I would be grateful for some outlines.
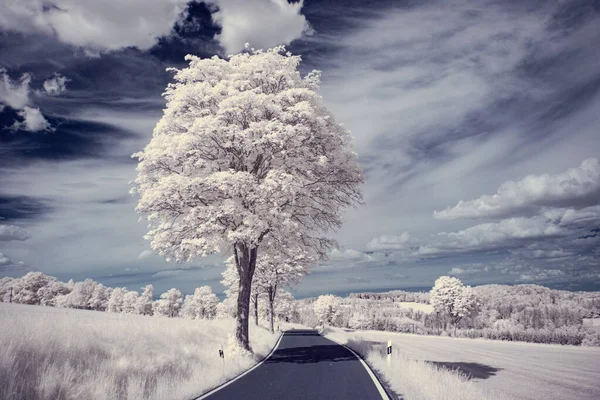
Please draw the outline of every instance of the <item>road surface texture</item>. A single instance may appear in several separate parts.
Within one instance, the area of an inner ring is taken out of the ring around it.
[[[508,398],[523,400],[600,400],[600,348],[536,344],[519,342],[506,342],[489,340],[415,335],[368,331],[354,331],[361,340],[381,343],[384,347],[388,340],[392,340],[394,351],[401,352],[412,358],[430,362],[449,369],[458,369],[469,375],[474,382],[485,392],[504,394]]]
[[[349,400],[353,399],[370,400],[378,400],[382,399],[373,381],[359,360],[347,349],[321,336],[314,330],[293,330],[285,333],[276,351],[260,366],[244,376],[206,398],[208,400],[227,400],[280,399],[291,400],[310,399]]]

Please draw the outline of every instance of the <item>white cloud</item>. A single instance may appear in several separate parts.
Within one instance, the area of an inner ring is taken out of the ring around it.
[[[150,250],[144,250],[138,255],[138,259],[143,259],[148,257],[152,255],[154,253]]]
[[[288,44],[306,34],[310,34],[312,30],[306,19],[301,13],[304,0],[294,3],[290,3],[286,0],[213,0],[212,3],[218,5],[219,11],[213,14],[213,20],[223,28],[221,34],[216,37],[229,55],[242,50],[247,42],[254,48],[267,48],[283,44]]]
[[[12,261],[1,253],[0,254],[0,266],[4,266],[12,263]]]
[[[457,205],[439,212],[434,212],[434,217],[440,219],[472,218],[481,217],[494,217],[511,215],[534,207],[564,205],[587,206],[600,203],[600,164],[598,159],[590,158],[583,161],[579,167],[570,169],[563,173],[552,175],[530,175],[519,181],[508,181],[501,185],[496,194],[492,195],[484,195],[476,199],[468,201],[459,201]]]
[[[0,67],[0,103],[4,103],[14,109],[19,110],[23,109],[30,102],[29,95],[30,90],[29,86],[31,81],[31,75],[26,73],[21,76],[18,81],[13,81],[9,76],[6,70]]]
[[[8,0],[0,2],[0,29],[28,34],[40,33],[55,37],[64,43],[84,48],[94,52],[119,49],[133,45],[143,50],[152,47],[159,37],[171,34],[174,25],[183,15],[189,0],[101,0]]]
[[[464,273],[466,271],[463,269],[458,267],[454,267],[447,273],[450,275],[459,275]]]
[[[367,247],[370,250],[376,251],[395,250],[404,249],[408,248],[411,242],[411,236],[406,232],[404,232],[398,236],[394,235],[381,235],[372,239],[368,242]]]
[[[26,230],[20,227],[12,225],[0,225],[0,241],[23,241],[29,239],[31,236]]]
[[[69,79],[57,73],[55,73],[52,77],[48,79],[43,82],[43,88],[46,94],[52,96],[57,96],[61,94],[66,91],[66,83]]]
[[[22,129],[27,131],[34,132],[50,129],[50,125],[38,108],[30,107],[30,89],[31,75],[27,73],[21,75],[20,79],[16,82],[11,79],[5,69],[0,68],[0,103],[7,105],[16,110],[18,114],[24,121],[15,121],[9,129],[16,130]]]
[[[26,106],[21,110],[16,113],[24,120],[22,121],[15,121],[11,128],[13,130],[23,130],[31,132],[35,132],[47,130],[52,130],[49,123],[42,114],[39,108]]]
[[[330,254],[330,260],[335,261],[358,261],[363,260],[368,258],[367,255],[362,252],[352,249],[347,249],[341,250],[333,249]]]
[[[455,252],[490,251],[498,249],[506,249],[521,245],[522,241],[535,240],[540,240],[561,235],[568,234],[567,230],[541,216],[529,218],[512,218],[493,223],[487,223],[476,225],[460,231],[448,233],[441,233],[428,244],[418,247],[417,255],[428,256]]]

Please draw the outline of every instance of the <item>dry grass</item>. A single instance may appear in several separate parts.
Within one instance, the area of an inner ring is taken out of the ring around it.
[[[123,399],[183,399],[195,397],[253,365],[259,357],[267,355],[278,337],[264,329],[251,327],[251,342],[256,355],[253,357],[237,353],[228,344],[228,338],[234,329],[234,320],[207,321],[161,318],[0,303],[0,399],[12,400]],[[217,356],[220,343],[224,345],[226,358],[224,362]]]
[[[396,353],[392,354],[391,361],[388,365],[386,351],[386,343],[373,340],[368,340],[356,333],[333,328],[325,328],[324,336],[346,345],[361,355],[396,394],[401,400],[507,400],[512,399],[503,394],[481,391],[467,376],[456,370],[451,370],[418,360],[409,358],[406,354]]]

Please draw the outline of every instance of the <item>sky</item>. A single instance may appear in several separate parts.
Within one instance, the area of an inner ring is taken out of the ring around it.
[[[147,145],[165,104],[161,95],[172,77],[167,67],[185,68],[185,54],[226,57],[242,50],[246,42],[259,49],[285,44],[292,53],[302,56],[301,73],[322,70],[321,96],[338,121],[350,129],[366,181],[363,188],[365,205],[345,212],[343,227],[332,235],[342,244],[294,290],[296,298],[331,293],[430,288],[437,277],[451,274],[472,285],[534,283],[567,290],[600,290],[600,1],[592,0],[535,1],[531,0],[368,1],[346,0],[213,0],[206,2],[182,0],[5,0],[0,3],[0,276],[20,276],[35,269],[63,280],[92,278],[110,286],[125,286],[134,291],[151,282],[159,292],[175,286],[186,293],[207,284],[220,294],[223,260],[218,254],[186,264],[166,263],[145,241],[146,225],[135,212],[136,198],[129,194],[137,163],[130,156]]]

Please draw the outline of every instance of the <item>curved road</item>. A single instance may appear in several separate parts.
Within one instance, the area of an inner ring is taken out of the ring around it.
[[[209,400],[254,399],[284,399],[289,400],[312,399],[348,400],[352,399],[371,400],[381,400],[382,396],[367,371],[358,359],[346,348],[323,337],[313,330],[294,330],[285,332],[277,349],[264,363],[244,376],[205,398]]]

